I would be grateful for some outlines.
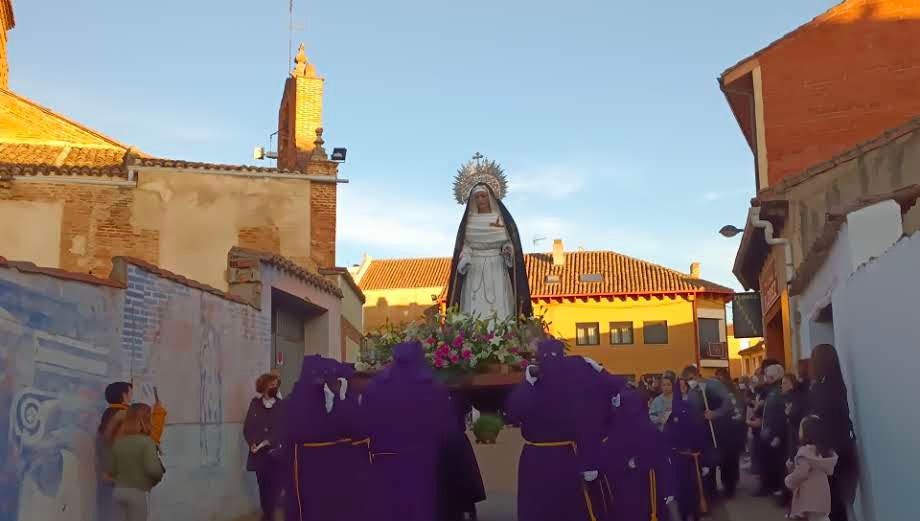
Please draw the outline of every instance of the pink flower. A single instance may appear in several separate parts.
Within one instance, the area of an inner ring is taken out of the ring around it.
[[[442,357],[445,356],[449,353],[449,346],[445,344],[443,344],[438,347],[435,354]]]
[[[467,360],[472,357],[472,351],[468,349],[464,349],[461,354],[463,359]]]
[[[528,360],[524,359],[523,359],[519,362],[519,366],[523,369],[529,366],[530,364]]]
[[[464,340],[464,337],[462,333],[456,337],[453,341],[453,346],[455,347],[459,347],[463,344]]]
[[[439,357],[435,357],[434,362],[434,366],[437,367],[443,367],[444,363],[443,359],[442,359]]]
[[[433,337],[431,336],[427,338],[425,342],[429,345],[433,345],[436,343],[436,339]]]
[[[515,354],[519,353],[520,349],[516,346],[513,346],[508,349],[511,353]]]
[[[457,356],[457,353],[451,353],[449,357],[449,358],[452,363],[456,363],[459,362],[460,358],[458,354]]]

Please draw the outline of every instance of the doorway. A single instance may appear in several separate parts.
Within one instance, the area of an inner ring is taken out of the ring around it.
[[[283,395],[288,394],[299,377],[303,356],[314,354],[329,356],[328,313],[326,309],[278,289],[272,287],[271,327],[272,337],[272,368],[280,374],[281,380],[280,390]]]

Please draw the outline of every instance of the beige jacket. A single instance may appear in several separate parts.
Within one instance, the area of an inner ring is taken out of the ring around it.
[[[826,515],[831,511],[831,497],[828,477],[832,475],[838,459],[837,455],[832,452],[830,456],[825,457],[818,455],[815,445],[806,445],[799,448],[794,460],[795,465],[794,469],[785,479],[786,486],[794,492],[791,507],[791,515],[812,513]]]

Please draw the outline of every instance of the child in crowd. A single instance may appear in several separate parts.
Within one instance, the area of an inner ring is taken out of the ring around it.
[[[831,508],[831,497],[829,478],[833,473],[839,456],[826,443],[821,420],[816,416],[807,416],[801,421],[799,433],[800,447],[790,467],[791,472],[785,479],[785,484],[793,493],[791,509],[788,517],[792,519],[806,519],[810,521],[827,521]]]

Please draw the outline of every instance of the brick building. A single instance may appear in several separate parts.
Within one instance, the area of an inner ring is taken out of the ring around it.
[[[920,48],[914,43],[920,40],[920,3],[913,0],[846,0],[727,69],[719,78],[720,87],[754,156],[754,178],[757,196],[752,204],[743,239],[736,258],[734,272],[745,288],[760,290],[767,356],[795,365],[799,360],[795,326],[795,306],[790,300],[788,285],[830,209],[873,194],[891,191],[916,182],[916,175],[906,166],[913,161],[903,142],[920,109],[917,87],[920,83]],[[863,152],[887,144],[892,153],[889,163],[864,163]],[[767,244],[767,238],[780,240],[780,244]],[[823,175],[834,170],[840,175]],[[773,228],[765,231],[766,222]]]
[[[302,294],[269,302],[288,318],[272,320],[302,331],[294,336],[306,351],[353,358],[358,353],[363,329],[361,307],[363,296],[346,271],[335,267],[337,186],[346,181],[338,176],[338,164],[330,159],[325,150],[322,129],[323,81],[307,58],[302,44],[284,86],[279,111],[278,168],[206,163],[156,157],[91,129],[0,85],[0,223],[0,256],[103,278],[110,276],[113,257],[128,256],[227,292],[234,282],[227,260],[238,248],[300,268],[302,272],[336,286],[336,298],[320,308],[315,300],[305,307],[296,302],[305,298]],[[5,38],[13,20],[10,0],[0,0],[0,20]],[[285,356],[271,353],[276,363]]]
[[[552,334],[566,340],[574,353],[592,357],[613,372],[635,379],[647,375],[657,375],[668,369],[679,370],[692,362],[705,368],[727,367],[725,303],[731,299],[733,291],[700,278],[698,264],[693,266],[689,275],[609,251],[565,252],[562,241],[555,241],[553,253],[526,254],[525,261],[535,313],[549,321]],[[390,323],[398,324],[415,320],[428,310],[437,310],[444,301],[451,259],[441,258],[376,260],[368,257],[353,273],[366,296],[365,319],[368,330]]]

